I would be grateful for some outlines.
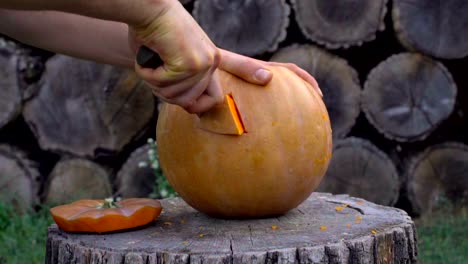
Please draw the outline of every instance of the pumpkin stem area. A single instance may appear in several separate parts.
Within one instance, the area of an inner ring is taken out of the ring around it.
[[[104,199],[104,202],[96,207],[98,209],[116,208],[118,208],[120,207],[117,201],[114,197],[110,197],[112,198],[108,198]]]

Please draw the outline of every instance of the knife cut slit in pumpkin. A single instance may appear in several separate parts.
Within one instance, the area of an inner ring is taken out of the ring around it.
[[[226,94],[223,103],[210,110],[200,115],[199,124],[199,128],[209,132],[221,134],[226,135],[235,135],[239,136],[246,132],[243,124],[241,116],[236,106],[236,104],[231,94]]]
[[[231,112],[233,118],[240,135],[244,133],[248,133],[245,128],[244,124],[242,120],[242,117],[236,105],[233,97],[232,94],[228,94],[226,97],[226,98],[230,112]]]

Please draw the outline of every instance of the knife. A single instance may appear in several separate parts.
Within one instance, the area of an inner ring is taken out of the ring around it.
[[[213,133],[229,135],[242,135],[245,131],[242,120],[232,95],[226,94],[222,104],[218,105],[207,111],[198,115],[200,121],[199,124],[199,128]],[[158,67],[163,65],[164,63],[158,54],[154,52],[146,46],[141,46],[138,51],[136,59],[137,62],[141,67],[155,69]]]

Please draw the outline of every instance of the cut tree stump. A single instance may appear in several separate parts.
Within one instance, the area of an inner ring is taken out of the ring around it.
[[[321,193],[313,193],[304,203],[284,216],[266,219],[246,220],[221,220],[208,217],[194,210],[179,198],[162,200],[163,210],[161,217],[144,229],[103,235],[65,233],[52,224],[48,231],[46,263],[98,263],[141,264],[172,263],[416,263],[417,249],[415,227],[411,219],[403,210],[381,206],[359,199],[343,195],[337,196]]]
[[[38,197],[40,176],[36,164],[27,158],[25,153],[9,145],[1,144],[0,147],[0,202],[6,205],[11,205],[18,211],[23,213],[33,208],[33,206],[38,204]]]
[[[88,160],[75,158],[71,158],[69,159],[63,159],[57,163],[48,177],[45,201],[52,204],[61,204],[81,199],[104,199],[110,197],[112,194],[112,189],[109,174],[106,170],[99,165]]]
[[[406,48],[424,53],[435,57],[449,59],[462,58],[468,55],[468,1],[464,0],[450,0],[438,1],[416,0],[394,0],[392,14],[394,26],[397,36],[400,41]]]
[[[287,34],[286,30],[289,23],[289,19],[290,9],[285,0],[251,0],[247,1],[209,0],[198,0],[194,2],[193,15],[200,25],[216,45],[222,48],[238,53],[251,56],[257,55],[276,50],[279,43],[285,39]]]
[[[377,31],[382,31],[385,29],[384,18],[387,11],[386,4],[388,0],[371,0],[349,1],[337,1],[317,0],[313,1],[307,0],[291,0],[295,13],[296,20],[303,34],[309,39],[331,49],[340,48],[347,48],[353,45],[360,45],[364,42],[375,39]]]
[[[438,206],[444,206],[444,202],[447,200],[454,202],[468,202],[468,146],[463,144],[451,142],[430,146],[425,151],[413,158],[408,167],[407,172],[407,194],[414,213],[420,215],[430,211]]]
[[[277,51],[272,57],[271,61],[294,63],[308,72],[315,77],[323,93],[323,99],[329,113],[334,138],[341,138],[345,137],[354,125],[360,112],[360,106],[361,86],[359,81],[357,72],[343,59],[331,54],[320,48],[310,45],[293,45]]]
[[[440,123],[449,117],[454,108],[457,92],[457,87],[450,73],[441,63],[416,53],[403,53],[394,55],[382,62],[371,71],[365,83],[362,95],[362,106],[367,118],[373,126],[388,138],[402,142],[422,140],[437,128]]]
[[[1,94],[0,99],[0,129],[11,121],[15,119],[21,112],[22,104],[22,96],[18,84],[16,77],[16,69],[18,61],[18,56],[14,53],[14,49],[9,46],[8,47],[6,43],[0,47],[0,90]]]
[[[123,165],[117,175],[116,183],[117,187],[117,196],[121,196],[123,198],[148,197],[153,191],[156,179],[154,171],[151,167],[151,163],[149,160],[148,151],[152,148],[147,144],[134,151]]]
[[[399,196],[400,185],[397,170],[394,164],[385,153],[381,151],[369,141],[358,138],[348,138],[334,142],[333,156],[326,174],[318,188],[318,191],[328,192],[338,194],[344,193],[365,199],[381,205],[393,206],[396,202]]]
[[[24,117],[37,139],[42,149],[60,153],[69,153],[77,156],[95,158],[101,155],[112,155],[119,152],[145,129],[153,116],[154,108],[154,100],[150,88],[131,71],[83,60],[58,55],[46,61],[46,69],[40,81],[41,87],[37,95],[26,103],[23,112]]]

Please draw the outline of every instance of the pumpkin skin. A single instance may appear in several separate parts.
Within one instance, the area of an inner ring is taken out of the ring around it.
[[[131,198],[114,203],[119,207],[115,208],[101,208],[106,201],[104,200],[81,200],[68,204],[57,206],[50,209],[53,218],[59,228],[67,232],[83,232],[100,233],[124,230],[145,225],[155,220],[161,214],[162,208],[160,202],[154,199],[140,198]]]
[[[199,128],[200,117],[188,113],[176,105],[164,104],[160,110],[157,126],[157,138],[161,167],[169,182],[182,198],[192,207],[213,217],[226,218],[244,218],[276,216],[283,214],[299,205],[316,189],[325,173],[331,158],[332,144],[331,126],[327,111],[321,97],[308,83],[286,68],[279,66],[268,67],[273,73],[273,80],[267,86],[259,86],[248,83],[228,73],[218,70],[218,75],[225,94],[231,94],[236,104],[246,131],[242,136],[216,134]]]

